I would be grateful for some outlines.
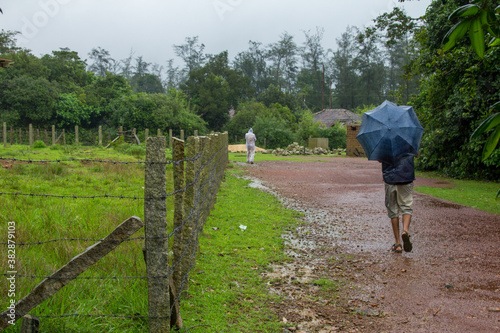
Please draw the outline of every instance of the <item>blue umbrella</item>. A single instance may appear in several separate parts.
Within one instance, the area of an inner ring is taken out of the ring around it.
[[[375,160],[393,165],[395,165],[402,159],[409,156],[417,156],[423,131],[423,128],[420,123],[416,114],[411,106],[399,106],[387,100],[374,109],[364,113],[357,139],[364,149],[369,160]]]

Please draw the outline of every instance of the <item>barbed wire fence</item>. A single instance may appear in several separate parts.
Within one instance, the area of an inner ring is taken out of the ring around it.
[[[224,176],[224,171],[228,161],[228,132],[211,134],[207,136],[191,136],[184,140],[172,138],[172,160],[166,161],[166,137],[150,137],[146,146],[146,161],[125,162],[94,159],[41,160],[5,158],[0,159],[14,162],[37,163],[57,163],[74,161],[99,163],[126,164],[141,163],[145,165],[144,197],[103,195],[85,196],[30,193],[12,193],[0,192],[0,196],[25,196],[46,198],[77,199],[88,199],[103,198],[144,200],[144,223],[138,218],[133,216],[122,223],[110,234],[103,239],[80,238],[55,239],[35,242],[17,243],[16,246],[36,246],[44,244],[64,242],[97,242],[82,253],[74,257],[70,262],[50,276],[13,274],[0,274],[2,276],[14,276],[18,278],[43,279],[33,290],[15,304],[14,321],[23,318],[23,327],[38,327],[32,322],[38,322],[38,318],[54,318],[83,317],[149,319],[149,332],[169,332],[174,325],[180,329],[183,325],[180,311],[181,295],[187,291],[189,286],[189,275],[196,262],[196,257],[199,247],[198,238],[216,201],[217,193]],[[148,313],[131,316],[112,314],[95,314],[71,313],[58,315],[28,314],[34,308],[73,280],[109,280],[146,278],[148,291]],[[146,276],[107,276],[79,277],[80,274],[123,242],[129,242],[135,240],[144,240],[143,254],[146,265]],[[166,167],[169,163],[173,165],[174,190],[169,194],[166,189]],[[7,328],[12,322],[12,311],[7,310],[0,314],[0,330]],[[166,198],[174,196],[174,221],[167,221]],[[145,237],[130,237],[143,226],[145,227]],[[172,232],[167,232],[167,223],[172,223]],[[7,248],[8,243],[0,243]],[[37,332],[33,329],[25,332]]]
[[[35,127],[31,124],[26,127],[17,127],[9,126],[4,121],[1,129],[3,146],[12,145],[16,144],[33,146],[35,141],[42,141],[46,146],[53,145],[60,145],[62,146],[80,144],[86,146],[109,146],[120,138],[126,143],[139,144],[146,141],[150,136],[150,131],[147,127],[139,132],[136,129],[124,130],[122,125],[117,128],[104,128],[101,125],[96,128],[83,128],[76,126],[70,130],[62,128],[58,128],[54,125],[47,127]],[[170,149],[172,138],[176,135],[183,141],[185,137],[185,130],[180,129],[176,133],[171,129],[166,130],[156,129],[156,136],[168,136]],[[198,137],[198,130],[193,130],[192,135]]]

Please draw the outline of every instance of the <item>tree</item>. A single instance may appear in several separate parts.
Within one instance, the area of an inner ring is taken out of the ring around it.
[[[15,52],[22,49],[16,46],[17,41],[16,40],[16,36],[21,32],[15,31],[6,31],[2,29],[0,33],[0,54],[3,54]]]
[[[85,86],[90,82],[90,77],[86,70],[86,65],[84,61],[80,59],[78,53],[67,48],[62,48],[58,51],[53,51],[51,55],[44,55],[41,59],[41,63],[49,69],[47,77],[48,81],[58,82],[62,91],[69,93],[76,91],[81,87]]]
[[[89,54],[89,58],[94,62],[89,66],[89,70],[93,72],[102,77],[106,76],[106,72],[110,71],[111,72],[114,67],[115,60],[110,57],[110,52],[100,47],[96,47],[98,48],[93,48]]]
[[[266,60],[266,50],[261,49],[263,43],[249,41],[250,46],[248,51],[240,52],[235,58],[233,64],[233,68],[243,73],[243,75],[249,79],[251,87],[252,87],[257,95],[263,92],[269,85],[271,81],[270,77],[268,75],[268,68]]]
[[[188,76],[191,71],[198,69],[203,66],[207,57],[204,53],[205,46],[203,43],[199,44],[198,36],[193,37],[186,37],[186,44],[180,45],[174,45],[174,50],[175,54],[181,58],[185,62],[185,67],[182,72],[183,76],[187,79]]]
[[[347,27],[346,31],[341,36],[337,41],[337,50],[333,53],[332,75],[334,88],[333,91],[334,105],[341,108],[352,109],[359,105],[360,101],[358,99],[359,91],[359,77],[355,69],[355,65],[354,60],[357,56],[356,40],[355,38],[358,31],[356,27]]]
[[[210,58],[206,65],[190,72],[188,81],[181,86],[183,91],[188,95],[191,103],[196,106],[196,111],[208,124],[211,129],[216,130],[220,130],[225,123],[229,120],[229,110],[231,106],[236,108],[241,101],[247,99],[251,96],[252,92],[250,88],[249,79],[244,77],[242,73],[229,67],[227,50],[221,53]]]
[[[485,36],[491,35],[491,40],[488,47],[496,47],[500,46],[500,5],[494,9],[488,6],[488,1],[483,1],[481,8],[476,4],[470,4],[459,7],[449,16],[449,20],[453,20],[458,18],[458,22],[448,31],[443,41],[443,51],[445,52],[453,48],[458,41],[469,31],[469,38],[472,46],[476,54],[483,59],[485,52]],[[493,114],[483,121],[471,136],[471,139],[477,138],[483,133],[493,130],[488,139],[483,149],[482,156],[483,161],[491,155],[498,144],[500,137],[500,112]],[[490,109],[500,111],[500,102],[496,102]],[[500,196],[500,190],[496,195]]]
[[[324,95],[325,83],[323,78],[324,68],[324,50],[321,44],[324,32],[324,29],[317,27],[315,34],[312,34],[308,31],[304,31],[305,37],[306,39],[301,49],[301,54],[303,63],[303,67],[298,75],[297,82],[298,88],[304,92],[304,101],[309,109],[316,110],[324,108]]]
[[[439,170],[453,177],[489,179],[499,179],[500,154],[495,150],[490,157],[482,163],[481,149],[486,141],[483,137],[470,141],[469,137],[485,118],[491,115],[491,106],[498,101],[498,91],[500,87],[500,50],[494,47],[481,58],[462,40],[457,40],[454,48],[442,53],[442,42],[453,23],[447,19],[458,8],[467,4],[466,1],[455,0],[446,2],[434,1],[428,8],[425,16],[426,26],[417,37],[422,47],[421,54],[416,62],[416,68],[423,77],[420,93],[415,100],[415,106],[425,130],[422,142],[421,157],[419,161],[420,167],[427,170]]]
[[[385,68],[382,57],[382,53],[378,46],[379,38],[375,28],[369,27],[358,33],[357,37],[358,47],[358,56],[355,60],[355,66],[359,74],[359,83],[362,94],[360,99],[363,104],[378,104],[386,98],[385,89]]]
[[[398,99],[400,104],[407,104],[411,96],[417,92],[417,85],[418,77],[414,77],[413,79],[409,79],[410,65],[416,56],[417,52],[413,40],[414,34],[419,31],[420,27],[418,23],[419,19],[413,19],[405,14],[399,7],[395,7],[391,13],[385,13],[379,16],[375,20],[375,27],[383,33],[384,45],[387,51],[388,59],[388,90],[394,92],[398,91],[401,97]]]
[[[296,78],[298,69],[297,64],[297,46],[293,40],[293,36],[292,36],[286,32],[281,37],[281,39],[277,42],[269,45],[269,49],[267,57],[272,63],[270,67],[269,66],[271,76],[273,79],[273,84],[282,89],[288,92],[292,92]]]

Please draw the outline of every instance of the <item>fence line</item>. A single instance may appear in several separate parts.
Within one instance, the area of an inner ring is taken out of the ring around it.
[[[32,146],[35,141],[41,141],[47,145],[52,145],[81,144],[91,146],[103,146],[103,142],[111,143],[119,138],[123,138],[125,142],[140,144],[142,138],[145,143],[150,136],[148,128],[145,128],[140,135],[136,129],[124,130],[122,125],[112,132],[108,129],[104,130],[101,125],[93,129],[83,129],[78,126],[74,126],[74,130],[56,129],[56,125],[51,125],[50,128],[34,128],[32,124],[29,124],[28,128],[15,128],[12,126],[8,126],[6,122],[3,122],[2,130],[3,146],[18,144],[27,144]],[[162,136],[163,132],[168,133],[169,140],[168,147],[172,147],[171,141],[174,136],[172,128],[165,131],[157,128],[157,137]],[[185,130],[179,130],[179,136],[183,141],[186,132]],[[198,130],[194,130],[193,135],[198,137]]]
[[[132,316],[134,318],[150,318],[150,332],[163,332],[173,325],[182,326],[178,309],[182,293],[188,289],[189,273],[195,264],[195,257],[199,246],[198,235],[202,230],[210,211],[214,206],[217,193],[224,175],[224,170],[228,160],[228,137],[226,132],[222,134],[212,134],[206,137],[188,137],[186,142],[173,138],[174,152],[172,161],[162,161],[159,156],[166,156],[153,148],[155,158],[134,163],[146,163],[146,173],[156,169],[155,177],[159,175],[165,177],[165,166],[173,163],[174,173],[174,191],[167,194],[163,181],[156,179],[159,192],[150,193],[145,181],[145,197],[99,196],[86,197],[78,196],[61,196],[45,194],[2,193],[0,195],[22,195],[81,199],[98,197],[128,199],[145,199],[145,211],[146,233],[145,237],[128,238],[121,241],[144,239],[147,276],[99,277],[85,277],[71,276],[75,279],[148,279],[148,285],[150,309],[147,316]],[[175,194],[173,232],[166,234],[166,213],[165,199]],[[70,314],[65,314],[58,316],[50,316],[42,315],[37,317],[61,318],[75,316],[122,317],[127,318],[131,316]],[[40,245],[52,242],[84,240],[95,241],[91,239],[76,239],[68,238],[29,243],[22,243],[18,245]],[[69,162],[78,161],[106,163],[123,163],[115,161],[86,160],[29,161],[33,163]],[[16,277],[29,278],[41,278],[55,280],[68,278],[68,277],[25,275],[20,275]],[[173,242],[171,246],[173,254],[172,264],[168,265],[169,240],[173,236]],[[155,262],[163,262],[165,270],[158,272],[154,267]],[[165,138],[151,138],[147,143],[154,142],[165,141]],[[158,207],[148,212],[151,202],[155,202]],[[96,241],[109,242],[114,241],[108,238]],[[153,224],[155,220],[159,221],[160,227]],[[160,143],[160,147],[164,147],[167,143]],[[154,298],[158,295],[163,295],[160,299]],[[165,232],[156,232],[162,228]],[[182,154],[187,150],[187,157]],[[16,162],[23,160],[9,159]],[[15,315],[26,315],[20,312]],[[155,248],[156,254],[150,250]],[[1,157],[0,160],[10,160]],[[161,260],[154,258],[159,256]],[[132,162],[122,162],[127,164]]]

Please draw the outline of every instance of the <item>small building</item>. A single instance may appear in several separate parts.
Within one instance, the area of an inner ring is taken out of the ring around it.
[[[321,111],[314,114],[314,122],[320,122],[327,127],[333,127],[338,121],[345,125],[349,124],[360,123],[362,118],[361,116],[353,112],[346,109],[325,109]]]
[[[4,59],[0,58],[0,68],[5,68],[10,66],[13,62],[12,60]]]
[[[366,157],[366,154],[362,146],[356,138],[357,135],[359,131],[361,125],[359,124],[350,124],[348,125],[347,126],[347,130],[346,155],[352,157]]]

